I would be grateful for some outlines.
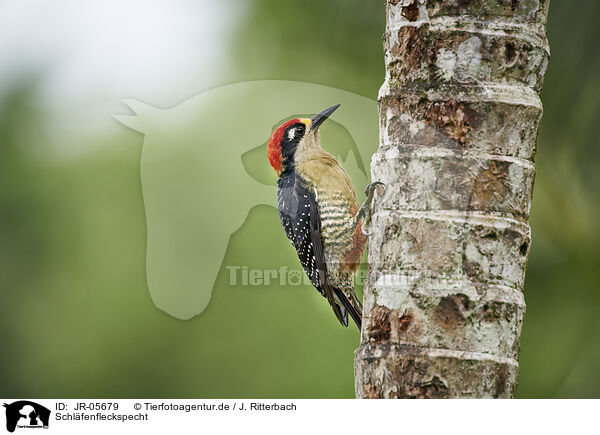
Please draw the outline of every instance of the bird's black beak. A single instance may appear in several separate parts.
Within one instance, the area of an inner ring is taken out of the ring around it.
[[[316,131],[319,127],[340,105],[341,104],[337,104],[335,105],[330,107],[324,110],[313,117],[311,119],[311,125],[310,130],[312,131]]]

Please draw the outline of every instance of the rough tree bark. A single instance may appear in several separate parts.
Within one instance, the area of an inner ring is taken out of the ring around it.
[[[550,0],[387,0],[387,27],[384,37],[386,78],[379,95],[380,143],[371,165],[372,180],[387,183],[386,193],[375,201],[368,256],[370,265],[365,290],[365,315],[360,346],[355,355],[356,395],[360,398],[420,397],[425,398],[482,397],[513,397],[517,385],[519,342],[525,308],[523,284],[530,244],[529,212],[534,178],[534,151],[542,110],[539,94],[550,54],[544,29]]]

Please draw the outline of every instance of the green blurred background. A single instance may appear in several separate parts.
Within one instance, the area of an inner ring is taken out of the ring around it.
[[[168,107],[208,89],[240,81],[263,79],[299,80],[340,88],[374,99],[384,76],[381,38],[384,28],[384,2],[359,0],[234,1],[104,2],[100,5],[67,0],[51,3],[10,0],[0,2],[0,361],[0,395],[4,397],[262,397],[353,398],[353,353],[360,337],[355,328],[341,329],[324,302],[308,287],[230,287],[225,266],[220,270],[209,307],[199,316],[183,322],[157,309],[150,299],[145,278],[146,227],[139,171],[143,136],[112,120],[111,113],[127,113],[118,100],[132,96],[159,107]],[[600,145],[594,130],[600,116],[600,2],[582,0],[552,1],[548,27],[552,56],[543,92],[545,112],[538,144],[536,185],[531,218],[533,241],[525,287],[527,312],[522,336],[518,398],[600,397],[600,294],[597,274],[600,268]],[[258,205],[230,240],[225,264],[298,268],[295,255],[279,227],[276,209]]]

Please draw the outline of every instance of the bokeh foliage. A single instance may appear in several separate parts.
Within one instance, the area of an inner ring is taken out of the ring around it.
[[[353,397],[353,353],[359,338],[357,330],[340,328],[326,304],[311,288],[283,286],[229,287],[228,271],[222,266],[207,310],[198,317],[181,322],[154,307],[144,281],[146,230],[139,170],[142,136],[116,123],[109,131],[77,136],[95,150],[70,159],[52,158],[47,145],[53,136],[44,111],[37,104],[36,75],[25,75],[19,86],[0,99],[0,334],[0,396],[9,397]],[[536,185],[531,219],[533,240],[525,289],[528,308],[522,337],[518,397],[600,397],[600,295],[597,275],[600,264],[600,150],[595,126],[600,115],[600,3],[593,1],[552,2],[548,28],[552,57],[542,96],[545,112],[538,144]],[[299,80],[337,87],[374,99],[384,76],[381,37],[384,26],[384,2],[379,0],[279,1],[249,0],[229,50],[233,68],[223,72],[222,84],[257,79]],[[224,265],[297,268],[296,256],[279,226],[276,210],[265,205],[253,208],[243,226],[231,237]]]

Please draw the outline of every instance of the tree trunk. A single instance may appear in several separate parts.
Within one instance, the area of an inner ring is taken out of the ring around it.
[[[387,0],[387,27],[384,37],[386,77],[379,94],[380,144],[371,164],[372,180],[387,184],[385,195],[375,199],[369,246],[369,269],[364,298],[365,315],[360,346],[355,357],[356,393],[358,398],[400,398],[513,397],[517,384],[519,341],[525,308],[523,284],[530,244],[529,212],[534,178],[534,151],[543,108],[539,96],[549,56],[545,27],[549,0]]]

